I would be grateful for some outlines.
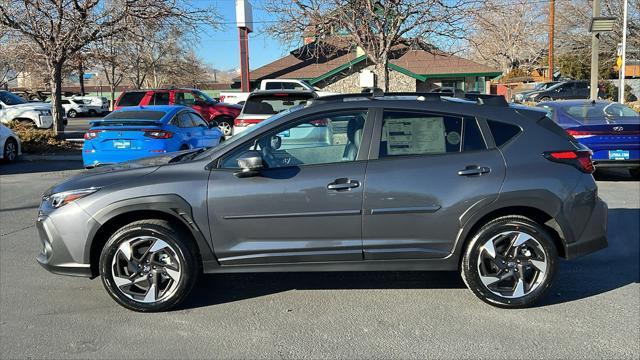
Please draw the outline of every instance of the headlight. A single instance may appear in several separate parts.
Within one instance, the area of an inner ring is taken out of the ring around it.
[[[88,189],[83,189],[67,191],[54,194],[47,197],[50,203],[54,208],[58,208],[91,194],[100,189],[98,188],[86,188]]]
[[[51,114],[52,113],[48,110],[38,110],[36,111],[40,114],[38,115],[45,116],[50,116]]]
[[[540,94],[532,94],[528,96],[530,99],[534,99]]]

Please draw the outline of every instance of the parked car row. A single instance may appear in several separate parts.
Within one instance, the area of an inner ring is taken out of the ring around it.
[[[539,84],[532,90],[519,93],[514,96],[514,101],[519,102],[535,102],[559,100],[580,99],[589,99],[590,95],[590,85],[588,81],[578,80],[568,80],[570,81],[547,82]],[[599,89],[598,95],[600,98],[604,96],[604,93]]]

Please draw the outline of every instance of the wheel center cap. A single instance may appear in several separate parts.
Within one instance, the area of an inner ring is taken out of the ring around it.
[[[150,271],[150,267],[147,265],[146,264],[143,268],[144,273],[145,272],[149,272]]]
[[[514,268],[515,266],[515,262],[509,261],[507,264],[508,267],[510,268]]]

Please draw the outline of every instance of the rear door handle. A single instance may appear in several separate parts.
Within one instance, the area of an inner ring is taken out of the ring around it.
[[[338,179],[337,179],[333,182],[327,185],[327,189],[330,190],[334,190],[338,191],[343,190],[348,190],[354,188],[356,188],[360,186],[360,182],[356,180],[351,180],[347,178],[340,178]]]
[[[466,166],[465,169],[461,170],[458,171],[458,175],[461,176],[472,176],[481,175],[487,173],[489,173],[491,169],[488,167],[471,165],[473,166]]]

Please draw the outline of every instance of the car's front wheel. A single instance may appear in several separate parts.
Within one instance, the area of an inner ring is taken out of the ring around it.
[[[233,127],[233,119],[225,117],[221,117],[214,120],[218,122],[218,127],[225,137],[231,136],[232,135]]]
[[[10,137],[5,141],[3,152],[3,159],[7,162],[12,162],[17,158],[18,154],[18,148],[17,141]]]
[[[74,118],[77,117],[77,113],[76,111],[72,109],[67,112],[67,116],[70,118]]]
[[[195,283],[200,270],[195,250],[188,234],[164,220],[143,220],[134,222],[121,228],[112,235],[103,248],[100,259],[100,269],[103,285],[114,300],[124,307],[135,311],[148,312],[163,311],[176,306],[186,298]]]
[[[463,279],[471,291],[482,300],[495,306],[510,308],[519,308],[531,306],[543,297],[551,285],[557,266],[557,252],[552,237],[544,227],[529,218],[518,216],[506,216],[495,219],[483,226],[473,237],[464,254],[461,266],[461,271]]]

